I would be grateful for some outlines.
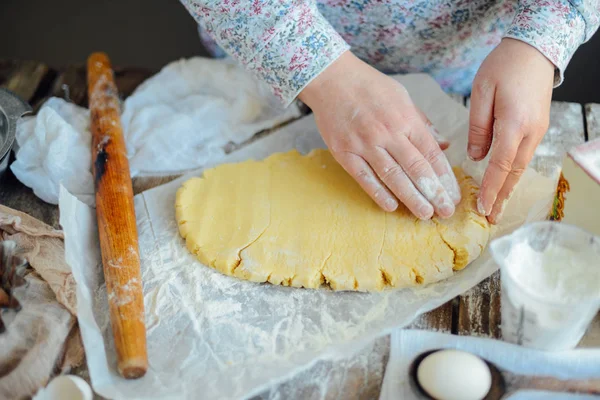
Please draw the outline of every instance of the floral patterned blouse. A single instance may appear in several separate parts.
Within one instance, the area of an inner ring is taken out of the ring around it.
[[[358,57],[385,73],[427,72],[432,75],[446,91],[468,95],[475,74],[487,54],[505,37],[518,39],[532,45],[553,62],[557,69],[555,85],[561,83],[564,70],[576,49],[593,35],[600,23],[600,0],[523,0],[519,1],[493,0],[283,0],[180,0],[200,25],[201,38],[215,56],[229,54],[261,79],[270,85],[273,91],[285,104],[289,104],[307,84],[349,48]]]

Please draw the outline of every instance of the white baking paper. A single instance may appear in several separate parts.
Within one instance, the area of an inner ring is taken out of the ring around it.
[[[67,260],[78,283],[78,315],[94,391],[108,398],[198,398],[209,399],[242,398],[256,394],[310,366],[320,359],[349,356],[375,338],[409,323],[420,314],[433,309],[474,286],[497,269],[486,252],[468,267],[447,280],[427,287],[371,294],[300,289],[247,282],[225,276],[203,265],[189,253],[178,233],[174,210],[175,191],[190,175],[135,196],[144,289],[150,370],[144,378],[133,381],[121,380],[116,371],[115,354],[108,316],[108,308],[100,261],[94,211],[62,189],[60,197],[61,223],[65,231]],[[466,156],[467,110],[443,93],[432,79],[424,75],[400,78],[421,108],[438,128],[452,143],[448,154],[453,163],[460,163]],[[308,116],[263,139],[225,157],[221,162],[234,162],[250,158],[261,159],[272,153],[296,148],[303,153],[323,145],[312,116]],[[556,183],[529,170],[506,209],[509,225],[501,225],[499,232],[511,230],[516,221],[521,224],[529,213],[534,220],[545,216]]]
[[[296,102],[286,109],[277,106],[277,101],[267,86],[231,60],[216,60],[198,57],[173,62],[164,67],[161,71],[141,84],[124,102],[121,120],[132,176],[160,176],[181,174],[204,166],[206,162],[218,160],[226,154],[225,148],[231,143],[240,144],[262,130],[267,129],[300,116],[300,110]],[[89,110],[53,96],[46,101],[37,114],[19,120],[16,135],[16,159],[11,168],[16,177],[44,201],[54,204],[58,203],[60,184],[87,204],[93,206],[95,201],[93,179],[91,169],[91,138]]]
[[[506,343],[491,339],[469,337],[415,330],[404,330],[398,329],[391,332],[390,355],[379,400],[415,400],[419,399],[411,389],[408,378],[408,373],[411,363],[419,354],[431,350],[445,348],[460,349],[477,355],[493,363],[500,368],[516,374],[550,376],[562,379],[576,379],[597,378],[600,374],[600,349],[581,349],[559,352],[546,352]],[[511,400],[526,400],[541,399],[568,400],[598,399],[596,396],[579,394],[552,393],[537,391],[521,391],[510,397]]]

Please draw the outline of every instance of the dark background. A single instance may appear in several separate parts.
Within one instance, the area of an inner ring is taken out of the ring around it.
[[[176,0],[0,0],[0,59],[11,58],[40,61],[57,68],[69,64],[83,64],[90,53],[99,50],[108,52],[114,65],[142,67],[157,69],[172,61],[180,58],[206,54],[199,40],[195,22],[180,3]],[[565,82],[554,93],[554,99],[584,103],[593,102],[600,103],[600,33],[576,52],[567,70]]]

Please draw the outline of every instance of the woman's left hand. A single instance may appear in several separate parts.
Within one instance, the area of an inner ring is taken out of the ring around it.
[[[491,149],[490,163],[484,175],[477,205],[480,213],[486,215],[491,223],[497,223],[501,217],[504,207],[520,177],[526,169],[545,133],[548,127],[555,66],[535,48],[523,42],[513,39],[503,39],[501,43],[490,53],[481,66],[473,83],[471,99],[468,150],[469,157],[476,161],[482,160]]]

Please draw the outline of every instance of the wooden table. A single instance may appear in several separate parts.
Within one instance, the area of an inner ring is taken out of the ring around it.
[[[258,397],[263,399],[296,397],[307,398],[374,399],[378,397],[389,353],[389,336],[376,341],[351,358],[341,361],[321,361],[310,370]],[[462,335],[501,338],[500,325],[500,286],[499,273],[496,273],[469,291],[436,309],[419,317],[410,327]],[[46,99],[52,96],[62,97],[82,106],[87,106],[85,70],[83,66],[71,66],[56,71],[41,63],[26,61],[0,61],[0,86],[10,89],[32,105],[36,111]],[[550,127],[531,165],[544,174],[547,165],[559,165],[566,150],[577,144],[600,137],[600,104],[581,105],[576,103],[552,102]],[[58,227],[58,207],[45,203],[36,197],[31,190],[21,183],[10,173],[0,185],[0,204],[23,211],[53,226]],[[122,97],[130,95],[137,86],[155,72],[137,68],[116,69],[116,81]],[[579,346],[600,347],[600,314],[595,320]],[[170,178],[134,180],[134,189],[136,193],[165,182]],[[307,386],[303,383],[306,377],[317,373],[323,380],[317,385]],[[270,134],[272,130],[260,133],[251,140]],[[468,106],[468,100],[455,96],[456,100]]]

